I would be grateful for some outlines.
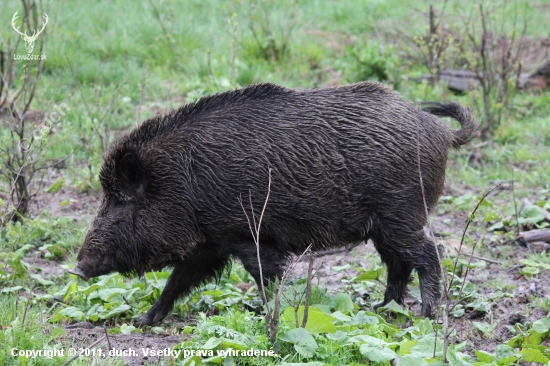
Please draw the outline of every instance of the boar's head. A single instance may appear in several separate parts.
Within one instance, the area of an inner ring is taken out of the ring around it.
[[[69,272],[79,276],[84,280],[115,271],[127,276],[140,275],[147,271],[161,269],[183,259],[194,248],[198,241],[198,231],[188,204],[189,191],[185,187],[188,175],[178,174],[176,166],[181,166],[181,162],[174,162],[173,155],[181,157],[181,154],[172,154],[166,149],[177,145],[166,141],[166,137],[148,136],[142,127],[117,142],[106,156],[99,176],[103,191],[103,198],[97,214],[88,230],[74,266]],[[146,126],[159,122],[150,120],[144,124]],[[145,128],[146,132],[152,130]]]

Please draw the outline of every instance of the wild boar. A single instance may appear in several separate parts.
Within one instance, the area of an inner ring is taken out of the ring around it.
[[[205,281],[220,275],[232,257],[239,259],[259,285],[260,279],[256,248],[240,199],[250,214],[249,196],[257,216],[262,209],[266,195],[269,169],[272,177],[270,194],[261,228],[260,249],[264,281],[280,278],[290,255],[303,252],[310,243],[314,252],[371,239],[387,268],[387,288],[381,306],[393,300],[402,304],[412,269],[419,274],[423,316],[429,316],[440,295],[440,265],[435,246],[424,234],[423,227],[427,220],[426,210],[434,207],[443,189],[448,151],[470,141],[476,129],[472,115],[457,103],[435,103],[421,110],[379,83],[365,82],[351,85],[321,89],[295,90],[269,84],[260,84],[203,98],[165,115],[153,117],[114,143],[105,157],[99,177],[104,195],[100,208],[86,235],[76,263],[70,272],[86,279],[116,271],[126,275],[138,275],[168,267],[174,268],[161,296],[139,322],[147,325],[160,321],[168,314],[177,299]],[[455,132],[435,116],[451,116],[461,124],[461,129]]]

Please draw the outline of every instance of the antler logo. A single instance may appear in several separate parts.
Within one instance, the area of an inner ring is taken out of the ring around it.
[[[27,30],[23,33],[19,32],[19,27],[16,27],[15,23],[18,17],[18,13],[16,10],[16,12],[12,18],[12,26],[17,33],[21,35],[23,40],[26,44],[26,49],[28,54],[32,53],[32,52],[34,48],[35,42],[40,34],[42,33],[45,28],[49,18],[48,17],[46,13],[43,17],[44,18],[43,25],[42,29],[39,31],[34,31],[32,35],[31,36],[27,35]]]

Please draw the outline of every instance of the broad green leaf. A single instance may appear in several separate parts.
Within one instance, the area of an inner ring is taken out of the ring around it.
[[[120,304],[120,305],[113,309],[113,310],[99,314],[100,319],[109,319],[120,316],[122,314],[131,309],[131,306],[130,306],[126,304]]]
[[[354,306],[353,302],[348,294],[344,293],[337,293],[333,298],[331,302],[331,306],[333,307],[335,311],[339,311],[345,314],[349,314],[350,313],[354,310]]]
[[[528,362],[532,362],[541,364],[545,365],[548,364],[549,360],[545,355],[538,350],[536,349],[529,348],[525,348],[520,351],[520,356],[521,354],[522,361]]]
[[[293,344],[296,351],[301,355],[308,358],[313,356],[318,347],[317,343],[313,337],[310,332],[303,328],[295,328],[279,336],[279,339]]]
[[[529,276],[533,275],[538,274],[540,273],[539,269],[535,267],[523,267],[522,269],[522,273]]]
[[[398,366],[426,366],[431,365],[426,362],[424,357],[422,355],[416,354],[407,354],[407,355],[400,357],[399,358],[397,363],[395,364]]]
[[[402,343],[399,348],[399,355],[403,356],[409,354],[410,354],[411,349],[417,344],[417,340],[409,340]]]
[[[545,263],[541,262],[534,261],[526,259],[520,259],[520,264],[531,267],[544,268],[542,269],[550,270],[550,264]]]
[[[237,350],[248,350],[251,346],[237,340],[224,338],[222,344],[223,348],[227,349],[231,348]]]
[[[351,324],[352,325],[366,325],[364,324],[375,325],[384,322],[379,316],[372,313],[363,311],[359,311],[353,318]]]
[[[493,231],[500,230],[504,228],[504,226],[503,222],[498,222],[492,225],[487,228],[487,231]]]
[[[335,312],[330,315],[337,320],[337,321],[342,323],[346,323],[350,322],[352,318],[349,316],[345,315],[338,311]]]
[[[363,343],[373,346],[385,346],[389,344],[389,343],[384,341],[384,340],[371,336],[367,335],[359,335],[351,337],[350,337],[346,344]]]
[[[549,332],[550,332],[550,317],[546,317],[535,321],[532,325],[532,329],[536,332],[540,334],[545,334]]]
[[[308,313],[308,320],[305,329],[314,334],[319,333],[332,333],[336,332],[336,326],[332,323],[337,319],[324,313],[321,310],[314,307],[310,307]],[[293,307],[287,307],[284,311],[281,319],[291,326],[295,326],[295,315]],[[304,316],[304,306],[300,306],[298,310],[298,323],[300,327]]]
[[[339,330],[334,333],[326,335],[327,339],[328,339],[339,345],[341,345],[347,342],[348,340],[348,333],[340,330]]]
[[[127,292],[127,290],[122,288],[104,288],[106,289],[101,289],[96,292],[95,294],[91,294],[90,297],[91,298],[99,297],[102,301],[108,302],[115,296],[121,294],[123,294]]]
[[[450,348],[447,353],[447,360],[450,366],[473,366],[472,364],[462,359],[454,350]]]
[[[206,349],[206,350],[210,349],[214,349],[224,342],[223,341],[223,340],[219,338],[215,337],[211,337],[205,344],[200,347],[202,349]]]
[[[423,318],[425,319],[420,320],[417,324],[419,331],[419,335],[424,335],[433,334],[434,330],[431,319]]]
[[[40,274],[30,274],[30,277],[34,279],[40,284],[44,286],[50,286],[55,284],[53,281],[44,279]]]
[[[489,334],[495,330],[497,324],[496,323],[492,325],[478,322],[473,322],[474,327],[484,334]]]
[[[432,335],[427,335],[417,340],[417,344],[410,349],[411,354],[420,355],[426,358],[433,358],[434,354],[434,345],[436,341],[435,337],[432,333]],[[439,338],[438,336],[436,346],[436,356],[442,356],[443,345],[444,343],[440,336]]]
[[[375,280],[379,278],[384,272],[384,268],[383,267],[379,267],[377,268],[370,269],[364,271],[355,278],[355,281],[360,282],[358,281],[369,280]]]
[[[19,285],[20,286],[16,286],[4,288],[0,291],[2,293],[8,293],[17,292],[23,288],[23,287]]]
[[[136,327],[132,326],[134,325],[122,324],[120,328],[121,335],[122,334],[127,334],[125,335],[131,334],[135,331]]]
[[[398,355],[391,349],[387,347],[381,346],[373,346],[369,344],[362,344],[359,348],[360,353],[365,357],[370,360],[376,362],[388,362],[398,357]]]
[[[202,366],[202,358],[198,356],[190,356],[182,361],[182,365],[185,366]]]
[[[494,359],[495,361],[495,357],[493,354],[480,350],[474,350],[475,354],[479,361],[485,362],[488,363],[492,363]]]
[[[224,362],[224,358],[221,356],[213,356],[203,360],[203,362],[207,365],[216,364],[220,365]]]
[[[63,315],[75,320],[79,321],[83,321],[86,319],[84,313],[79,309],[73,306],[69,306],[59,312],[59,314]]]
[[[411,318],[412,314],[411,312],[404,309],[400,306],[393,300],[391,302],[382,307],[378,308],[378,311],[388,310],[395,314],[395,323],[399,325],[400,324],[404,324],[407,320]]]
[[[495,350],[495,357],[499,364],[503,364],[507,365],[510,364],[516,360],[517,358],[513,348],[505,344],[500,344],[502,345],[497,346]]]
[[[528,206],[524,208],[521,212],[520,217],[517,221],[522,225],[527,223],[536,224],[540,222],[545,220],[546,214],[544,210],[537,206]]]

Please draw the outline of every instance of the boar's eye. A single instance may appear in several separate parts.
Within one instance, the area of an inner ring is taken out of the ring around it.
[[[131,153],[127,153],[118,161],[117,166],[118,179],[121,184],[123,189],[127,190],[129,194],[130,193],[139,194],[143,192],[144,186],[144,179],[140,163],[138,159],[135,154]]]

